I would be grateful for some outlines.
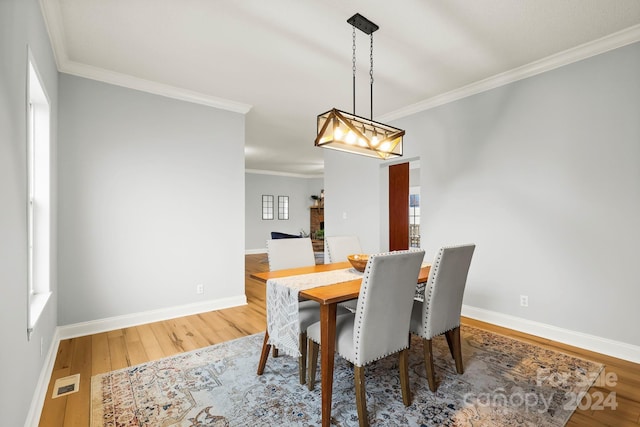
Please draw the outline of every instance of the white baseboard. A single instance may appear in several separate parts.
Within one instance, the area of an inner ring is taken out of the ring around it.
[[[246,249],[245,252],[246,255],[251,254],[256,254],[267,253],[267,249],[265,248],[259,248],[257,249]]]
[[[239,296],[162,309],[63,326],[56,328],[47,356],[47,360],[42,369],[31,406],[24,427],[34,427],[38,426],[41,413],[56,357],[60,340],[66,339],[159,321],[247,304],[245,295]],[[625,343],[561,328],[517,317],[475,307],[463,305],[462,310],[463,316],[574,346],[640,364],[640,347]]]
[[[463,316],[537,336],[606,355],[636,363],[640,363],[640,347],[630,344],[566,329],[509,315],[470,306],[463,304],[462,311]]]
[[[234,297],[224,298],[179,306],[125,315],[62,326],[58,327],[60,340],[109,331],[154,322],[211,311],[243,305],[247,305],[246,296],[243,294]]]
[[[51,378],[60,341],[66,339],[93,334],[159,321],[237,306],[246,305],[246,296],[243,294],[238,296],[173,307],[126,315],[57,327],[54,334],[47,356],[47,360],[43,366],[35,391],[33,399],[25,423],[25,427],[38,427],[50,379]]]
[[[49,384],[56,358],[60,340],[58,329],[56,328],[47,353],[45,362],[40,373],[36,386],[35,391],[24,426],[27,427],[37,427],[39,424],[40,418]]]

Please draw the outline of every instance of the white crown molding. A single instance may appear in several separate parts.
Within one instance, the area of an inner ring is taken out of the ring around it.
[[[493,76],[448,92],[402,108],[380,116],[379,120],[385,122],[391,121],[458,100],[473,95],[496,88],[564,66],[618,48],[640,41],[640,24],[639,24],[590,42],[586,43],[528,64]]]
[[[127,75],[84,64],[79,63],[72,61],[66,60],[58,64],[59,71],[65,73],[74,75],[115,85],[184,101],[203,105],[238,113],[245,114],[249,112],[252,107],[251,105],[216,97],[185,89]]]
[[[302,174],[285,172],[265,170],[249,169],[245,169],[245,173],[257,174],[264,175],[270,175],[290,177],[299,178],[311,179],[318,178],[323,178],[324,175],[306,175]]]
[[[40,0],[40,6],[44,17],[45,24],[52,46],[57,67],[59,72],[70,74],[115,85],[184,101],[203,105],[243,114],[248,113],[252,107],[251,105],[208,95],[178,87],[168,85],[119,73],[88,65],[75,62],[69,59],[64,41],[65,37],[63,22],[58,2]]]
[[[60,10],[55,1],[40,0],[40,6],[44,19],[44,23],[51,42],[54,56],[58,70],[60,70],[62,64],[68,61],[68,57],[64,43],[65,35],[62,16]]]
[[[636,363],[640,363],[640,347],[630,344],[566,329],[509,315],[466,305],[462,306],[462,312],[463,316],[537,336],[580,348]]]
[[[380,121],[391,121],[492,89],[576,62],[635,42],[640,41],[640,24],[639,24],[595,40],[514,69],[402,108],[380,116]],[[66,51],[64,28],[58,3],[45,0],[40,0],[40,4],[49,36],[51,41],[58,70],[62,72],[108,83],[172,98],[245,114],[251,109],[251,105],[216,97],[185,89],[155,82],[78,63],[70,60]]]
[[[237,296],[166,308],[96,320],[57,327],[59,330],[58,334],[60,340],[72,338],[140,325],[155,322],[217,310],[244,305],[247,305],[246,296],[243,294]]]

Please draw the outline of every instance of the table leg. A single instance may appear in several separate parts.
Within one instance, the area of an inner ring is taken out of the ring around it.
[[[268,344],[269,336],[268,331],[265,331],[264,341],[263,344],[260,358],[257,373],[257,375],[262,375],[269,355],[269,351],[272,345]]]
[[[322,401],[322,427],[329,427],[331,422],[332,390],[333,381],[334,363],[336,323],[336,313],[337,305],[335,304],[321,304],[320,310],[321,318],[321,379]]]

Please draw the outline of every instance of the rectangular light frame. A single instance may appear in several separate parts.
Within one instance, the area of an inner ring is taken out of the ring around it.
[[[317,116],[317,136],[315,142],[315,146],[342,151],[386,160],[390,158],[401,157],[403,153],[403,137],[406,131],[394,127],[339,110],[335,108]]]

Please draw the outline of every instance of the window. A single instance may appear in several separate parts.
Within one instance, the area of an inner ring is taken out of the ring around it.
[[[289,197],[287,196],[278,196],[278,219],[281,220],[288,220],[289,218]]]
[[[262,220],[274,220],[274,195],[262,195]]]
[[[412,188],[411,193],[409,197],[409,227],[410,247],[415,248],[420,248],[420,200],[419,189]]]
[[[50,134],[50,105],[30,51],[29,51],[27,99],[27,169],[28,173],[27,216],[28,262],[28,323],[27,328],[29,337],[33,330],[45,306],[51,295],[50,288]]]

